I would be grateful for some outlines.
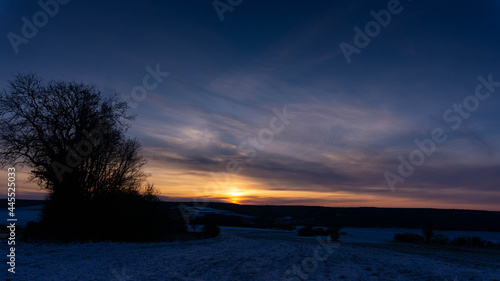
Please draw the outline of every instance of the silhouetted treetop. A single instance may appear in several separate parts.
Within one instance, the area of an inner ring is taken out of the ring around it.
[[[109,192],[115,190],[127,190],[132,191],[138,189],[145,177],[141,169],[145,162],[144,158],[138,154],[141,145],[136,140],[128,139],[124,135],[129,126],[127,122],[134,117],[127,114],[128,107],[127,103],[113,98],[103,98],[102,94],[95,86],[76,82],[52,81],[45,83],[34,74],[17,74],[0,96],[0,165],[24,164],[32,169],[32,179],[51,192],[61,189],[71,190],[80,196],[91,197],[101,192]]]

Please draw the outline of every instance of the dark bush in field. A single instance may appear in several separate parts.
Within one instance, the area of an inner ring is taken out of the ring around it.
[[[446,236],[442,234],[437,234],[432,237],[430,241],[431,244],[441,245],[445,245],[449,243],[450,239]]]
[[[313,227],[309,225],[310,226],[306,226],[298,230],[298,236],[314,236],[314,232]]]
[[[488,245],[488,241],[486,241],[483,239],[479,237],[457,237],[451,241],[450,244],[455,246],[459,246],[474,247],[483,248],[487,246]]]
[[[500,243],[495,243],[491,241],[487,241],[486,247],[489,248],[500,249]]]
[[[467,241],[466,237],[457,237],[453,239],[450,243],[451,245],[458,246],[467,246]]]
[[[319,236],[326,236],[328,235],[328,231],[322,228],[317,228],[313,230],[313,234]]]
[[[426,243],[431,243],[431,241],[435,234],[433,230],[431,229],[423,229],[422,232],[423,236],[425,237]]]
[[[207,237],[216,237],[218,236],[220,232],[220,228],[217,225],[213,224],[208,224],[203,227],[202,232],[203,233],[207,235]]]
[[[479,237],[471,237],[469,241],[469,246],[472,247],[485,247],[486,243],[486,241]]]
[[[92,240],[97,241],[101,240],[116,241],[156,241],[164,239],[173,233],[185,233],[187,229],[183,220],[173,218],[167,208],[161,208],[160,203],[145,199],[141,194],[115,193],[101,198],[97,198],[93,200],[68,203],[57,201],[47,200],[43,212],[41,223],[28,222],[22,238],[29,240],[47,239],[65,241],[85,241]],[[53,214],[62,210],[62,213]]]
[[[298,235],[301,236],[330,236],[333,242],[334,241],[338,241],[338,238],[339,240],[341,234],[340,231],[343,227],[334,226],[336,227],[330,227],[326,230],[322,228],[314,228],[310,225],[308,225],[298,230]]]
[[[340,237],[340,230],[343,228],[339,226],[333,226],[328,229],[329,235],[332,241],[338,241],[338,240]]]
[[[425,240],[423,236],[417,234],[411,233],[399,233],[394,235],[394,241],[396,242],[415,243],[421,243]]]
[[[495,248],[496,244],[491,241],[485,241],[485,243],[484,247],[487,248]]]
[[[40,223],[32,221],[28,221],[20,238],[21,241],[26,240],[28,240],[36,237],[37,238],[43,237],[41,228]]]
[[[433,234],[431,240],[430,238],[430,243],[436,245],[449,245],[463,247],[489,248],[500,248],[500,244],[496,244],[490,241],[487,241],[479,237],[457,237],[451,240],[447,236],[440,234],[435,235]],[[425,241],[429,241],[423,236],[417,234],[409,233],[394,234],[394,242],[418,243],[422,243]]]

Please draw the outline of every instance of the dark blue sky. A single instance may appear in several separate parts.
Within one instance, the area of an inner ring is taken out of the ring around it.
[[[171,199],[184,199],[199,196],[240,203],[299,204],[340,206],[440,207],[500,210],[500,114],[500,87],[481,84],[477,77],[500,82],[500,3],[496,1],[285,1],[244,1],[223,13],[223,22],[211,1],[73,1],[59,7],[31,38],[23,39],[23,19],[43,21],[43,8],[35,1],[0,1],[1,42],[0,47],[0,87],[4,89],[13,72],[35,72],[47,80],[72,80],[93,83],[107,95],[115,93],[130,100],[138,117],[129,133],[143,144],[151,180]],[[380,28],[365,47],[355,47],[356,26],[362,30],[374,20],[372,12],[395,9],[386,27],[373,23]],[[446,139],[427,154],[415,144],[415,140],[432,139],[432,131],[443,129]],[[145,95],[138,95],[148,68],[164,73],[147,79],[150,86]],[[342,41],[358,49],[346,59],[340,46]],[[26,196],[38,196],[33,183],[26,183]],[[279,118],[285,106],[291,117],[285,121]],[[220,6],[240,2],[219,0]],[[410,175],[404,175],[404,169],[414,170]]]

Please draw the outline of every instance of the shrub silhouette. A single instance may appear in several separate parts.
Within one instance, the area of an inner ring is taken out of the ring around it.
[[[330,227],[328,231],[329,233],[330,239],[333,241],[338,241],[340,237],[340,230],[344,227],[336,226],[332,226],[334,227]]]
[[[207,224],[202,228],[202,232],[208,237],[216,237],[219,235],[220,231],[220,229],[217,225],[213,224]]]
[[[464,237],[466,236],[457,237],[451,240],[446,236],[441,234],[436,234],[438,235],[434,235],[430,241],[431,244],[440,245],[449,245],[463,247],[489,248],[500,248],[500,243],[496,244],[490,241],[487,241],[479,237]],[[418,243],[422,243],[425,241],[429,241],[425,237],[417,234],[409,233],[400,233],[394,235],[394,242]]]
[[[487,246],[488,246],[488,242],[483,239],[479,237],[456,237],[449,243],[452,245],[459,246],[474,247],[478,247],[483,248]]]
[[[328,236],[330,237],[332,241],[338,241],[338,240],[340,236],[340,231],[343,227],[334,226],[336,227],[329,227],[326,231],[322,228],[313,228],[312,225],[308,225],[303,227],[298,230],[298,235],[301,236],[316,236],[314,235],[323,236]]]
[[[434,233],[432,229],[423,229],[422,232],[423,236],[425,237],[426,243],[431,243],[431,241],[435,234]]]
[[[323,229],[324,228],[315,228],[313,231],[313,235],[322,236],[327,236],[329,232],[328,231]]]
[[[433,236],[430,242],[431,244],[442,245],[447,245],[449,243],[450,239],[445,235],[441,234],[438,234]]]
[[[314,236],[314,233],[312,225],[308,225],[298,230],[298,236]]]

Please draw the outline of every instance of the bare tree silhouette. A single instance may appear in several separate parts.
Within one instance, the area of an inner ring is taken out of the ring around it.
[[[141,145],[137,140],[126,138],[125,133],[129,127],[128,122],[134,118],[127,113],[128,107],[127,103],[113,98],[103,98],[102,94],[95,86],[72,82],[44,82],[34,74],[17,74],[0,96],[0,166],[21,164],[31,168],[31,180],[35,181],[43,188],[49,191],[49,197],[41,221],[49,228],[61,228],[55,226],[64,224],[68,234],[85,233],[89,236],[88,228],[100,221],[99,225],[107,229],[113,227],[120,232],[118,225],[141,214],[139,209],[144,201],[153,201],[157,199],[157,193],[152,185],[145,185],[146,176],[142,169],[146,162],[139,152]]]

